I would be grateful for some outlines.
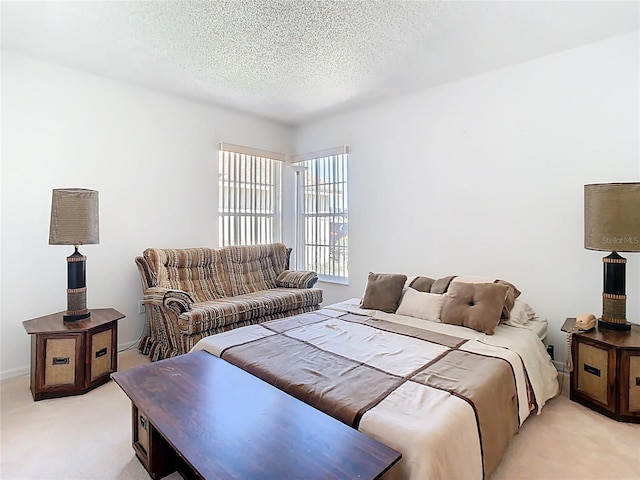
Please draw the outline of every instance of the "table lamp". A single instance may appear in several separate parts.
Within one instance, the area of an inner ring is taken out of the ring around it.
[[[604,270],[603,275],[602,316],[598,323],[598,328],[627,331],[631,329],[631,325],[626,318],[626,296],[625,291],[626,259],[617,252],[640,252],[640,183],[605,183],[584,185],[584,245],[586,249],[613,252],[603,258]]]
[[[99,243],[99,214],[98,191],[74,188],[54,189],[52,199],[49,245],[73,245],[75,249],[74,253],[67,258],[67,309],[63,316],[63,320],[69,322],[80,320],[90,317],[90,313],[86,305],[86,257],[78,251],[80,245]]]

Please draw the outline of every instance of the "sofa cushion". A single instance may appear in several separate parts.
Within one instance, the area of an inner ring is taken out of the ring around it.
[[[178,325],[181,333],[189,335],[199,332],[220,328],[237,322],[241,322],[311,306],[316,305],[322,302],[322,290],[314,288],[309,289],[275,288],[234,297],[224,298],[212,301],[194,304],[192,310],[181,314],[178,318]]]
[[[280,242],[274,244],[243,246],[230,246],[219,249],[226,259],[231,289],[230,297],[276,288],[276,279],[285,269],[287,258],[286,246]]]
[[[389,313],[393,313],[397,310],[404,286],[408,276],[401,274],[378,274],[369,272],[367,284],[361,303],[361,308],[366,309],[373,309],[383,311]]]
[[[151,278],[154,282],[154,286],[159,287],[185,291],[197,302],[210,301],[231,295],[231,287],[226,270],[226,261],[219,250],[209,248],[161,249],[149,248],[142,253],[148,264]]]
[[[491,335],[500,321],[501,313],[503,309],[508,291],[508,286],[494,283],[485,283],[473,284],[457,282],[453,282],[449,287],[440,317],[442,322],[447,324],[460,325]]]

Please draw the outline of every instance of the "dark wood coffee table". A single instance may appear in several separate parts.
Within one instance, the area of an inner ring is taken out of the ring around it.
[[[133,419],[133,449],[153,479],[159,479],[177,470],[186,478],[217,479],[377,479],[400,459],[402,454],[319,411],[221,359],[204,351],[198,351],[112,374],[113,378],[132,401]]]

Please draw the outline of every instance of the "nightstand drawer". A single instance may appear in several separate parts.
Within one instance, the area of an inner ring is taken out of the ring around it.
[[[585,394],[605,405],[608,403],[608,392],[607,388],[608,382],[608,350],[599,348],[583,343],[578,343],[578,355],[579,363],[575,366],[578,379],[576,389],[580,392]]]
[[[71,334],[62,335],[43,335],[36,339],[32,337],[36,344],[35,349],[40,352],[36,359],[31,360],[36,363],[35,367],[40,374],[35,379],[37,390],[43,394],[72,391],[82,387],[82,358],[78,354],[78,345],[82,344],[82,334]]]
[[[630,356],[629,361],[629,407],[628,409],[630,413],[640,413],[640,356]]]
[[[622,352],[621,351],[620,362],[621,377],[620,382],[620,409],[622,414],[626,416],[634,419],[640,423],[640,350],[627,350]]]
[[[89,339],[90,346],[88,348],[89,359],[87,361],[90,370],[89,383],[91,384],[103,377],[108,377],[112,373],[116,371],[115,361],[117,352],[115,347],[117,339],[117,324],[114,322],[108,326],[105,330],[95,332],[90,334]]]

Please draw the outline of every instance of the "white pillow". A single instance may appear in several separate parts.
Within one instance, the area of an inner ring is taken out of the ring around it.
[[[436,322],[440,322],[440,313],[446,298],[444,295],[428,293],[429,292],[420,292],[412,288],[407,288],[402,298],[396,314],[408,316]]]
[[[532,320],[533,318],[537,317],[537,314],[532,307],[528,304],[524,302],[521,302],[522,306],[526,313],[528,318],[528,320]]]
[[[502,323],[515,326],[526,326],[530,320],[536,316],[536,314],[532,307],[531,307],[526,303],[520,300],[516,299],[513,307],[511,311],[509,320],[503,320]]]
[[[488,277],[471,275],[467,275],[463,276],[456,276],[451,282],[458,282],[475,284],[490,283],[494,283],[496,279]]]

